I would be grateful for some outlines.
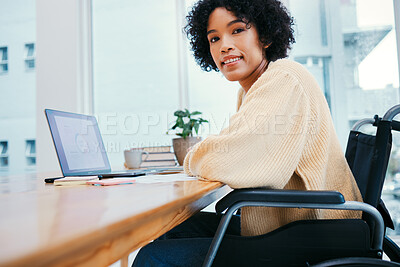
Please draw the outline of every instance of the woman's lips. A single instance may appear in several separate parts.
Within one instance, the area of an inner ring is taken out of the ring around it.
[[[223,60],[222,63],[223,66],[230,66],[236,64],[241,60],[242,60],[242,57],[238,56],[236,57],[231,57]]]

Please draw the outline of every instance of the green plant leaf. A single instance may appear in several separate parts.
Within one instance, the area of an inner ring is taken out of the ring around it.
[[[192,134],[192,128],[190,124],[188,123],[184,125],[183,127],[183,131],[182,133],[186,136],[184,137],[189,136]]]
[[[178,110],[174,112],[174,116],[177,116],[178,118],[183,117],[185,117],[186,114],[187,113],[181,110]]]
[[[172,130],[176,129],[178,127],[178,123],[175,123],[175,125],[171,127]]]
[[[182,128],[183,128],[184,124],[183,118],[182,117],[178,117],[176,122],[177,126],[177,127]]]
[[[187,123],[183,125],[183,131],[190,132],[192,128],[190,124],[191,123]]]
[[[200,123],[196,122],[194,125],[194,130],[195,128],[196,135],[198,135],[198,131],[199,129]]]
[[[188,109],[185,109],[185,114],[186,116],[184,117],[190,117],[191,114],[190,113]]]
[[[195,111],[190,114],[191,116],[203,114],[201,113],[203,112]]]
[[[184,139],[188,136],[193,136],[193,128],[198,136],[199,129],[203,122],[204,123],[208,123],[208,120],[206,120],[202,118],[191,118],[191,116],[195,116],[200,115],[203,113],[199,111],[195,111],[191,113],[188,109],[184,109],[184,111],[182,110],[178,110],[173,113],[177,117],[175,123],[170,130],[175,130],[178,128],[182,129],[182,132],[178,133],[175,132],[176,135],[179,136],[183,137]],[[189,117],[189,120],[186,124],[182,118]]]

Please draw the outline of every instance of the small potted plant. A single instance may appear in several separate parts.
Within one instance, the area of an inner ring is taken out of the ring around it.
[[[203,113],[198,111],[191,112],[186,108],[185,111],[179,110],[175,111],[173,115],[177,117],[174,125],[168,130],[167,135],[170,130],[174,130],[176,135],[181,136],[178,138],[173,138],[173,144],[174,152],[179,164],[182,165],[185,157],[189,148],[194,145],[202,139],[196,136],[195,138],[193,135],[193,129],[197,136],[198,135],[199,127],[204,123],[208,123],[208,121],[200,117],[200,118],[196,117]]]

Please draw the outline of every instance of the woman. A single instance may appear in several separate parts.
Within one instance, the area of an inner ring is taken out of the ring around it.
[[[207,181],[220,181],[234,188],[266,187],[280,189],[309,190],[335,190],[341,192],[347,200],[362,201],[358,188],[344,157],[334,129],[327,103],[321,90],[312,75],[298,63],[284,59],[294,40],[292,27],[293,20],[278,0],[201,0],[193,8],[188,17],[186,29],[197,62],[206,71],[214,70],[219,71],[230,81],[238,81],[241,86],[238,96],[237,113],[231,117],[229,126],[221,131],[219,135],[211,136],[194,146],[185,158],[184,167],[186,173]],[[192,265],[200,265],[206,253],[218,219],[215,215],[201,213],[166,234],[163,238],[144,248],[138,255],[137,262],[146,262],[150,267],[158,264],[187,266]],[[306,219],[357,218],[361,215],[353,211],[345,211],[248,207],[242,209],[239,228],[238,217],[231,227],[230,232],[248,236],[264,234],[292,221]]]

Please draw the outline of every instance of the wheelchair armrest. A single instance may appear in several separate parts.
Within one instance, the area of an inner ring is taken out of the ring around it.
[[[223,198],[217,203],[215,208],[217,213],[221,213],[236,202],[243,201],[271,202],[280,203],[301,203],[324,204],[341,204],[345,202],[345,200],[342,194],[336,191],[309,191],[287,190],[278,190],[259,188],[253,188],[249,189],[238,189],[234,190],[227,195]]]

